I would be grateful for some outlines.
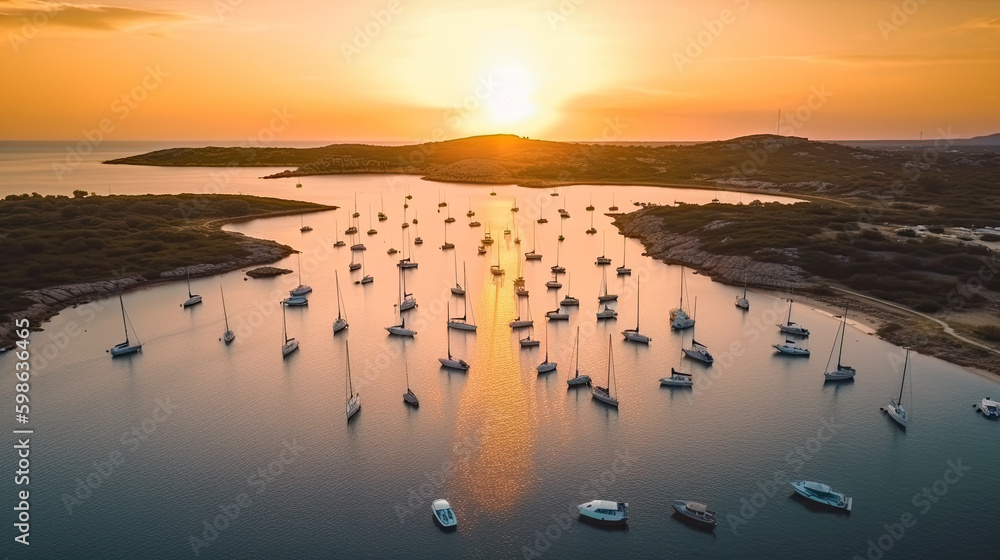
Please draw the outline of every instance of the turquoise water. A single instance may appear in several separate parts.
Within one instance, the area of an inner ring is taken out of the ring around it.
[[[981,419],[970,404],[998,392],[996,382],[915,352],[904,398],[913,420],[904,434],[878,408],[899,391],[903,351],[849,326],[844,359],[859,371],[855,383],[824,385],[822,375],[840,320],[796,303],[792,317],[812,330],[809,359],[777,357],[771,347],[788,306],[777,294],[750,292],[751,310],[743,313],[732,304],[738,291],[687,271],[689,298],[697,297],[697,337],[718,360],[711,368],[678,357],[692,335],[670,332],[667,315],[679,298],[680,269],[644,258],[638,241],[625,242],[632,277],[616,277],[623,243],[602,213],[612,201],[608,187],[564,187],[560,197],[514,187],[440,185],[406,177],[330,177],[274,182],[255,179],[268,170],[236,170],[220,190],[328,202],[349,208],[307,216],[312,232],[300,234],[298,216],[255,221],[228,228],[300,248],[302,281],[314,287],[308,308],[287,309],[288,332],[302,343],[299,351],[282,360],[280,299],[299,279],[245,280],[241,271],[191,281],[206,303],[184,310],[185,284],[158,285],[125,294],[125,306],[145,349],[131,358],[111,359],[105,351],[122,339],[118,300],[103,300],[64,311],[33,334],[31,558],[184,558],[308,558],[581,558],[586,556],[657,558],[687,554],[711,558],[865,558],[870,540],[888,558],[995,557],[999,423]],[[64,192],[109,183],[114,192],[200,192],[218,170],[83,165],[61,183],[45,172],[48,148],[4,162],[7,191]],[[388,247],[401,248],[402,196],[409,189],[424,245],[412,248],[419,269],[407,271],[407,288],[420,304],[406,319],[419,334],[411,341],[386,336],[398,295],[396,257],[385,254]],[[558,371],[540,377],[534,372],[546,349],[521,350],[506,324],[519,313],[513,290],[518,257],[534,245],[544,260],[522,264],[535,325]],[[350,250],[331,247],[345,227],[357,191],[362,233],[384,194],[388,218],[366,242],[365,268],[376,282],[363,288],[349,272]],[[436,360],[446,354],[444,316],[463,303],[448,292],[456,277],[467,262],[469,301],[479,331],[451,333],[452,353],[473,365],[467,374],[443,371]],[[586,389],[568,389],[576,327],[580,328],[580,370],[605,383],[610,334],[621,407],[616,411],[594,402]],[[546,331],[543,317],[568,290],[546,290],[560,226],[555,208],[568,209],[559,258],[582,305]],[[854,498],[853,514],[817,511],[791,496],[793,479],[822,480]],[[609,531],[578,522],[570,507],[597,498],[630,502],[629,531]],[[624,210],[633,201],[739,201],[739,194],[615,186],[615,202]],[[715,534],[699,532],[671,517],[673,499],[702,500],[721,515]],[[610,291],[619,293],[617,322],[595,323],[601,269],[593,265],[606,231]],[[444,533],[434,525],[429,504],[437,497],[449,499],[460,521],[456,533]],[[350,348],[353,387],[361,393],[362,409],[350,424],[345,419],[347,340]],[[657,380],[678,365],[695,376],[696,391],[660,388]],[[338,270],[350,328],[334,337],[330,326],[337,314],[334,272]],[[4,403],[13,400],[13,355],[0,353]],[[638,297],[640,330],[654,339],[647,347],[624,342],[619,331],[635,326]],[[456,220],[447,231],[457,250],[441,252],[447,209],[438,214],[438,199],[446,199]],[[520,248],[502,234],[517,196]],[[224,346],[220,284],[237,340]],[[420,409],[403,405],[405,362]],[[484,257],[475,252],[487,225],[498,240]],[[598,235],[586,236],[592,193]],[[507,274],[496,280],[488,271],[497,254]],[[467,227],[468,198],[483,228]],[[12,452],[0,459],[4,473],[14,471]],[[550,222],[529,231],[540,208]],[[22,558],[24,551],[5,544],[4,553]],[[294,256],[277,265],[299,270]],[[3,494],[13,500],[12,480]]]

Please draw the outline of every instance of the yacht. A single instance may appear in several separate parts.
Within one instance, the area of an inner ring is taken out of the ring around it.
[[[626,266],[626,243],[627,239],[623,234],[623,262],[622,266],[617,267],[617,274],[621,276],[622,275],[631,275],[631,269]]]
[[[404,371],[406,382],[406,386],[407,388],[406,393],[403,394],[403,399],[405,403],[410,405],[414,407],[419,407],[419,401],[417,397],[413,391],[409,388],[408,381],[408,368],[404,360]]]
[[[338,316],[336,320],[333,324],[333,330],[334,334],[348,327],[348,322],[346,318],[346,312],[344,312],[342,308],[344,307],[343,300],[339,285],[339,272],[335,271],[335,278],[338,303]]]
[[[693,387],[693,380],[691,374],[679,372],[672,367],[671,370],[671,376],[662,378],[659,380],[661,385],[666,386]]]
[[[580,306],[579,299],[572,296],[568,293],[571,288],[571,274],[568,277],[568,287],[567,294],[564,298],[560,303],[561,306],[576,307]]]
[[[299,345],[298,341],[294,338],[289,338],[287,335],[287,326],[285,316],[285,306],[282,306],[283,332],[283,337],[284,341],[281,350],[283,358],[287,356],[298,349]]]
[[[709,352],[707,346],[697,342],[694,336],[694,327],[692,327],[692,344],[691,348],[682,348],[682,352],[688,357],[710,364],[714,363],[714,358]],[[697,303],[697,299],[696,297],[694,310],[696,317]]]
[[[531,317],[530,303],[527,303],[527,319],[520,319],[520,309],[519,302],[516,298],[515,302],[518,307],[518,314],[517,318],[509,323],[510,328],[513,330],[533,326],[533,321]]]
[[[545,359],[542,363],[537,366],[536,370],[538,374],[548,373],[555,370],[557,366],[557,362],[549,362],[548,345],[548,341],[549,337],[548,333],[547,324],[546,325]]]
[[[400,313],[400,324],[391,326],[386,328],[390,335],[413,337],[417,334],[416,331],[406,328],[405,323],[405,317],[404,319]],[[399,306],[394,305],[395,308]]]
[[[717,525],[716,518],[716,512],[709,510],[705,504],[683,500],[675,500],[672,504],[673,509],[685,519],[693,522],[699,525],[714,529]]]
[[[282,300],[282,303],[287,306],[307,306],[308,302],[307,298],[303,296],[290,296]]]
[[[224,315],[225,327],[226,329],[222,338],[222,339],[227,345],[233,342],[235,338],[235,333],[231,329],[228,322],[228,315],[226,309],[223,289],[220,284],[220,293]]]
[[[995,401],[988,397],[983,398],[977,406],[979,411],[983,414],[985,418],[994,418],[992,419],[1000,418],[1000,402]]]
[[[792,481],[791,484],[797,493],[804,497],[819,503],[836,508],[844,509],[849,512],[851,511],[853,499],[833,489],[829,486],[818,482],[808,481]]]
[[[298,273],[299,285],[295,288],[289,291],[290,296],[303,296],[308,293],[313,292],[311,286],[302,284],[301,279],[301,253],[297,253],[298,263]]]
[[[683,263],[681,267],[680,300],[679,307],[670,311],[671,327],[676,330],[681,330],[695,326],[695,322],[686,312],[683,307],[684,294],[686,290],[686,286]]]
[[[606,234],[604,237],[602,248],[602,255],[597,258],[595,264],[599,266],[608,265],[612,264],[611,258],[606,256]]]
[[[639,287],[639,282],[637,278],[637,321],[635,329],[627,329],[621,332],[626,340],[642,343],[648,343],[651,341],[651,337],[641,334],[639,330],[639,312],[640,308]]]
[[[597,521],[609,523],[627,523],[628,519],[628,504],[626,503],[603,500],[594,500],[577,506],[581,516]]]
[[[460,295],[460,296],[465,294],[465,290],[462,286],[462,284],[459,284],[457,280],[457,253],[454,259],[455,285],[454,287],[450,288],[451,293],[455,295]],[[463,261],[463,283],[467,283],[465,264]]]
[[[745,310],[749,310],[750,305],[747,296],[746,274],[744,271],[744,291],[742,296],[737,296],[735,300],[735,305],[740,308]]]
[[[466,295],[462,297],[464,310],[462,317],[450,317],[450,302],[449,305],[448,322],[447,324],[449,328],[460,330],[476,331],[477,329],[474,318],[474,312],[472,315],[471,321],[467,319],[470,311],[467,301],[470,295]]]
[[[432,510],[435,519],[440,526],[444,528],[452,528],[457,527],[457,519],[448,501],[443,499],[437,499],[432,504]]]

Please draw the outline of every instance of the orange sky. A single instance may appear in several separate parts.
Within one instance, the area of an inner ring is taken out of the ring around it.
[[[0,46],[0,139],[75,139],[103,125],[105,139],[260,139],[265,145],[294,140],[415,141],[502,132],[555,140],[705,140],[776,131],[778,108],[783,111],[782,133],[821,139],[910,138],[944,129],[962,137],[1000,132],[1000,0],[551,0],[536,2],[404,0],[282,0],[140,0],[94,3],[0,0],[0,29],[6,44]]]

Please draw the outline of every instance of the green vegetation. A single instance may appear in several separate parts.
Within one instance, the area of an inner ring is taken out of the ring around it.
[[[246,216],[317,210],[328,207],[312,203],[246,196],[211,195],[77,196],[43,196],[36,194],[9,195],[0,202],[0,275],[0,315],[22,310],[31,303],[20,295],[23,291],[59,285],[99,281],[138,274],[153,280],[162,272],[200,263],[217,264],[244,256],[247,252],[239,237],[222,231],[217,225],[226,220]]]

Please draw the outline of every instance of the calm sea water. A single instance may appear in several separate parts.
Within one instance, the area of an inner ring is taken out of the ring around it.
[[[886,558],[996,558],[999,423],[983,420],[970,404],[998,391],[997,383],[931,357],[913,354],[904,397],[913,419],[905,434],[878,411],[899,390],[904,352],[856,328],[848,328],[843,360],[859,370],[855,383],[824,386],[822,375],[840,320],[796,303],[792,318],[812,329],[810,358],[777,357],[771,348],[788,305],[776,295],[751,292],[749,313],[732,305],[739,290],[686,271],[690,310],[697,296],[697,340],[708,345],[718,361],[710,368],[679,357],[692,334],[670,332],[668,311],[678,304],[681,270],[643,257],[638,241],[624,242],[632,277],[617,277],[623,242],[605,215],[613,191],[596,185],[562,188],[560,196],[519,188],[437,184],[410,177],[308,177],[297,190],[293,180],[261,181],[262,169],[231,170],[223,184],[217,170],[102,166],[88,160],[59,181],[48,166],[63,146],[49,144],[2,152],[3,192],[63,193],[109,185],[114,193],[239,192],[336,204],[345,208],[304,217],[314,230],[303,235],[299,216],[259,220],[228,229],[289,244],[304,253],[281,262],[314,288],[308,307],[287,309],[287,333],[301,341],[300,351],[281,359],[282,311],[277,301],[299,282],[297,275],[248,281],[241,272],[191,280],[206,302],[185,311],[186,284],[160,285],[125,294],[126,309],[144,347],[142,354],[113,360],[105,351],[123,338],[118,300],[102,300],[63,311],[32,336],[31,558],[186,558],[294,558],[582,558],[587,556],[653,558],[690,554],[710,558],[851,558],[881,544]],[[400,277],[388,247],[402,248],[403,196],[412,193],[407,216],[426,243],[406,249],[420,265],[405,277],[420,306],[405,316],[418,335],[410,341],[387,336],[384,327],[394,324]],[[535,371],[546,349],[521,350],[506,323],[528,312],[512,292],[520,255],[534,246],[545,258],[522,265],[535,326],[558,370],[540,377]],[[604,384],[610,335],[621,407],[616,411],[593,401],[587,389],[567,389],[577,328],[580,332],[579,370]],[[464,306],[450,291],[458,269],[478,332],[451,332],[452,353],[473,364],[468,374],[444,371],[436,359],[447,355],[445,316]],[[667,189],[614,187],[615,201],[624,211],[632,201],[747,202],[748,195]],[[822,480],[854,498],[852,515],[817,511],[791,497],[793,479]],[[629,531],[609,531],[578,522],[570,507],[597,498],[630,502]],[[355,285],[361,273],[349,273],[350,249],[331,246],[347,227],[356,192],[369,286]],[[702,533],[670,517],[672,499],[703,500],[721,515],[715,534]],[[617,322],[595,322],[601,274],[593,259],[604,252],[613,259],[608,290],[619,294]],[[447,497],[459,517],[459,531],[444,534],[431,520],[430,501]],[[697,391],[661,388],[657,380],[676,365],[694,374]],[[361,393],[362,410],[349,424],[345,419],[347,345],[349,341],[353,387]],[[545,326],[544,316],[568,291],[582,302],[566,321]],[[565,237],[558,260],[572,274],[558,293],[544,287],[556,258],[560,221]],[[335,272],[339,274],[349,329],[334,336],[330,327],[337,314]],[[4,403],[13,401],[13,355],[0,354]],[[124,144],[103,146],[93,161],[150,148]],[[619,331],[635,326],[654,339],[647,347],[625,342]],[[422,406],[412,410],[402,403],[405,369]],[[222,285],[236,342],[223,345]],[[475,251],[487,227],[497,241],[483,257]],[[388,222],[374,222],[378,236],[364,235],[384,199]],[[449,209],[456,222],[447,227],[455,251],[440,251]],[[470,229],[465,213],[471,205],[483,227]],[[520,247],[501,231],[516,222]],[[589,237],[591,195],[598,234]],[[499,261],[507,274],[495,279],[488,268]],[[6,473],[14,471],[12,452],[0,459]],[[21,558],[25,551],[10,543],[4,553]],[[14,487],[9,477],[4,494],[12,508]],[[532,232],[539,211],[550,220]],[[905,514],[917,523],[896,527]],[[560,206],[573,217],[559,220]]]

